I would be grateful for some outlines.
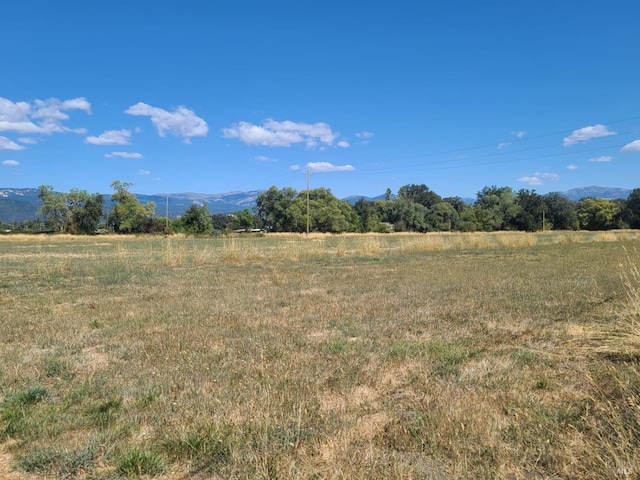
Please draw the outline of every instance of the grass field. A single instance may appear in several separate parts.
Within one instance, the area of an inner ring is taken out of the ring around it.
[[[640,332],[635,324],[640,314],[639,232],[624,231],[603,233],[465,234],[231,237],[227,238],[0,236],[0,478],[50,478],[417,479],[637,478],[640,473]]]

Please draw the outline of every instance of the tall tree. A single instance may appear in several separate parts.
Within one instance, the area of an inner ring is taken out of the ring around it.
[[[606,230],[613,229],[618,227],[618,216],[620,212],[620,208],[619,204],[611,200],[600,198],[587,197],[580,200],[577,207],[577,213],[579,224],[581,229],[590,230]]]
[[[442,201],[442,199],[439,195],[432,191],[424,184],[417,185],[413,184],[409,184],[401,187],[398,192],[398,196],[406,199],[412,202],[420,204],[427,208],[431,208],[434,205]]]
[[[47,225],[55,231],[79,234],[94,234],[103,215],[104,197],[99,193],[91,194],[84,190],[73,189],[67,194],[55,192],[51,186],[43,185],[39,187],[39,198],[43,202],[39,212],[45,217]]]
[[[623,218],[629,227],[630,228],[636,229],[640,228],[640,189],[634,189],[631,193],[626,200],[623,211]]]
[[[426,218],[429,230],[434,231],[450,231],[458,227],[459,214],[452,204],[446,201],[442,201],[432,206],[427,213]]]
[[[558,193],[554,192],[544,196],[545,212],[546,221],[551,223],[553,230],[575,230],[579,228],[579,224],[577,214],[577,203],[569,199]]]
[[[519,212],[519,206],[516,202],[514,193],[510,187],[500,187],[493,186],[486,187],[477,194],[477,199],[475,205],[475,215],[479,228],[485,231],[492,231],[507,230],[515,228],[512,222]]]
[[[72,189],[67,197],[67,202],[69,210],[68,223],[68,230],[72,233],[90,234],[95,233],[103,215],[104,201],[103,195],[97,193],[91,194],[84,190]]]
[[[293,188],[287,187],[281,190],[274,186],[272,186],[265,192],[258,195],[256,202],[256,211],[266,228],[273,231],[297,231],[296,226],[297,221],[294,217],[296,212],[293,212],[291,208],[295,201],[297,193]]]
[[[133,184],[116,180],[110,185],[115,192],[111,195],[111,199],[114,204],[109,215],[109,222],[113,227],[115,232],[124,233],[142,233],[151,230],[155,230],[152,220],[156,205],[152,202],[141,204],[135,195],[129,191]],[[161,224],[159,229],[162,230]]]
[[[519,208],[511,222],[514,227],[518,230],[522,230],[532,232],[542,229],[543,213],[545,205],[543,197],[539,195],[533,190],[521,189],[516,196],[516,202],[520,208]]]
[[[255,220],[254,216],[249,209],[246,208],[233,214],[233,220],[231,224],[233,228],[237,230],[242,229],[250,229],[255,228]]]
[[[182,218],[182,222],[186,232],[194,234],[207,234],[211,233],[213,229],[213,225],[211,213],[209,212],[206,202],[202,205],[192,204],[185,212]]]
[[[38,213],[44,216],[46,226],[56,232],[64,232],[67,226],[68,212],[65,195],[54,191],[52,186],[48,185],[42,185],[38,187],[38,195],[42,205],[38,211]]]

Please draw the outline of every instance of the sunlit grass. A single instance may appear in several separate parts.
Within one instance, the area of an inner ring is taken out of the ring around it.
[[[569,232],[481,234],[319,235],[234,236],[221,238],[20,236],[0,237],[0,450],[8,453],[19,472],[56,477],[273,478],[627,478],[639,469],[637,335],[637,232],[622,231],[605,233]]]

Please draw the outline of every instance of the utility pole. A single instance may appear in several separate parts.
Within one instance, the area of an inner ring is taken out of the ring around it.
[[[309,235],[310,227],[310,196],[309,192],[310,174],[310,170],[308,167],[306,170],[306,195],[307,213],[307,217],[306,232],[307,236]]]
[[[169,224],[169,197],[167,194],[166,199],[166,227],[168,230]]]

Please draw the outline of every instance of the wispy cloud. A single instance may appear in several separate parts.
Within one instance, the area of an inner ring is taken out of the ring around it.
[[[601,157],[592,158],[587,161],[591,162],[602,163],[608,162],[611,162],[613,159],[613,157],[611,156],[599,156]]]
[[[357,138],[369,139],[374,137],[374,133],[369,131],[363,131],[355,134]]]
[[[353,171],[356,169],[351,165],[334,165],[328,162],[310,162],[303,167],[296,165],[290,166],[291,170],[308,170],[312,173],[323,172],[338,172]]]
[[[98,136],[90,136],[85,138],[85,143],[96,145],[130,145],[131,131],[129,130],[123,129],[121,130],[114,130],[106,131]]]
[[[537,172],[530,176],[525,176],[518,178],[519,183],[520,182],[526,183],[530,185],[543,185],[545,181],[556,181],[560,180],[560,176],[555,173],[545,173]]]
[[[515,136],[519,139],[521,139],[525,136],[527,132],[525,131],[519,130],[521,131],[514,131],[510,133]]]
[[[62,123],[70,118],[68,112],[72,110],[81,110],[88,114],[91,114],[91,104],[83,97],[63,101],[55,98],[44,100],[36,100],[32,103],[24,101],[16,102],[0,97],[0,130],[22,134],[43,134],[50,135],[54,133],[86,133],[86,129],[82,128],[71,129]]]
[[[511,145],[511,142],[499,142],[497,146],[498,150],[500,150],[505,147]]]
[[[344,148],[348,148],[350,146],[349,142],[345,140],[342,140],[337,143],[338,148],[339,147]]]
[[[569,170],[577,170],[579,168],[578,165],[574,164],[570,164],[565,167]]]
[[[240,122],[222,130],[224,138],[236,138],[248,145],[256,145],[274,147],[289,147],[295,144],[304,143],[308,149],[320,146],[331,146],[340,134],[332,132],[330,125],[322,122],[311,124],[288,121],[279,122],[268,118],[261,126],[252,124],[248,122]]]
[[[593,139],[615,135],[618,134],[601,124],[596,124],[596,125],[584,127],[573,131],[571,134],[563,139],[563,146],[567,147],[579,143],[585,143]]]
[[[191,110],[183,106],[178,107],[172,112],[140,102],[126,109],[125,113],[136,116],[147,116],[151,118],[152,124],[156,127],[158,134],[163,138],[168,132],[177,137],[182,138],[185,143],[191,143],[191,137],[203,137],[207,135],[208,131],[208,126],[205,120],[199,117]]]
[[[35,139],[30,137],[20,137],[22,138],[18,138],[18,141],[23,144],[27,144],[31,145],[36,144],[39,142]]]
[[[6,160],[2,162],[2,165],[7,166],[19,166],[20,164],[18,161],[14,160]]]
[[[132,159],[139,159],[143,158],[143,155],[139,153],[133,152],[113,152],[109,154],[105,154],[106,159],[107,158],[113,158],[118,157]]]
[[[640,152],[640,139],[632,142],[622,147],[621,151],[626,152]]]
[[[275,162],[279,161],[277,159],[266,156],[261,156],[263,155],[259,156],[254,157],[254,158],[256,161],[266,163],[271,162]]]
[[[370,131],[361,131],[363,132],[359,132],[355,133],[355,136],[360,140],[359,144],[364,145],[368,144],[369,140],[374,137],[374,133]]]
[[[149,175],[152,173],[148,170],[144,170],[142,169],[137,172],[139,176],[140,175]]]
[[[17,144],[6,137],[2,136],[0,136],[0,150],[22,150],[26,147]]]

